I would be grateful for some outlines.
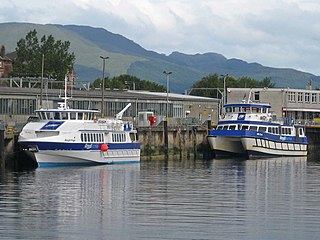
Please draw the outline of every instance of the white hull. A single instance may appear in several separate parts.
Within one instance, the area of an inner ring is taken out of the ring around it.
[[[211,149],[215,150],[216,154],[219,155],[219,153],[232,154],[244,154],[245,152],[241,142],[241,139],[236,137],[230,137],[218,136],[214,137],[210,136],[212,137],[208,137],[208,141],[210,145]]]
[[[64,150],[66,151],[52,150],[40,151],[35,153],[35,158],[40,166],[51,165],[60,165],[91,164],[103,164],[126,163],[135,163],[140,162],[140,149],[135,149],[133,150],[109,150],[104,152],[97,150],[80,151]]]
[[[241,138],[241,141],[244,149],[248,152],[249,156],[257,155],[261,155],[290,156],[306,156],[307,154],[307,145],[305,144],[297,143],[277,142],[265,139],[253,138]]]

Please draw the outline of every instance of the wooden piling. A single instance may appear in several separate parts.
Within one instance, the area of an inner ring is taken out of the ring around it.
[[[4,130],[1,129],[0,132],[0,168],[3,169],[5,168],[5,160],[4,149],[5,143],[4,145],[5,137]]]

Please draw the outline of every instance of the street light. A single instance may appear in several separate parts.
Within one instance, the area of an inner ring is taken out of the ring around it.
[[[102,119],[104,116],[104,97],[105,81],[105,60],[109,59],[109,57],[105,56],[107,57],[100,56],[100,57],[103,61],[103,69],[102,84],[102,99],[101,114]]]
[[[223,104],[224,106],[227,102],[227,97],[226,84],[226,80],[228,76],[228,74],[224,75],[220,75],[223,77]]]
[[[166,121],[168,121],[168,117],[169,103],[169,94],[168,96],[169,92],[169,75],[173,73],[171,72],[164,71],[162,72],[166,75],[167,87],[167,98],[166,113]]]

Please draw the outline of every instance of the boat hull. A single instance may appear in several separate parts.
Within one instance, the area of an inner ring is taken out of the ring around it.
[[[307,144],[305,143],[291,142],[284,142],[274,141],[267,139],[254,138],[243,137],[241,140],[243,147],[247,153],[249,157],[254,158],[252,157],[273,156],[306,156],[307,154]]]
[[[138,149],[136,150],[112,150],[104,152],[100,151],[79,151],[69,150],[71,151],[65,150],[63,151],[47,150],[36,152],[35,151],[34,155],[39,167],[49,166],[64,165],[86,165],[109,164],[115,164],[136,163],[140,163],[140,150]]]
[[[240,138],[236,137],[226,136],[209,136],[208,139],[211,149],[213,149],[216,157],[237,157],[245,155],[246,153],[245,149],[244,149]]]

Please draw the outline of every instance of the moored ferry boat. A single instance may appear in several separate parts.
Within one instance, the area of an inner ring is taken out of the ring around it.
[[[226,156],[233,157],[242,156],[249,157],[272,156],[307,156],[307,137],[305,136],[304,127],[300,125],[295,125],[293,119],[288,118],[280,121],[275,120],[271,114],[269,104],[255,103],[236,103],[234,104],[228,104],[224,105],[224,113],[218,123],[216,129],[210,131],[208,138],[209,143],[211,147],[215,152],[216,157],[221,157]]]
[[[137,132],[133,127],[131,122],[122,120],[122,115],[131,105],[130,103],[120,112],[113,118],[105,118],[97,119],[97,116],[100,112],[96,110],[71,109],[67,107],[67,97],[65,96],[65,101],[59,104],[58,109],[41,109],[36,111],[37,120],[29,122],[23,128],[19,136],[18,142],[27,153],[36,160],[39,166],[72,165],[83,165],[98,164],[131,163],[140,162],[140,144],[137,138]]]

